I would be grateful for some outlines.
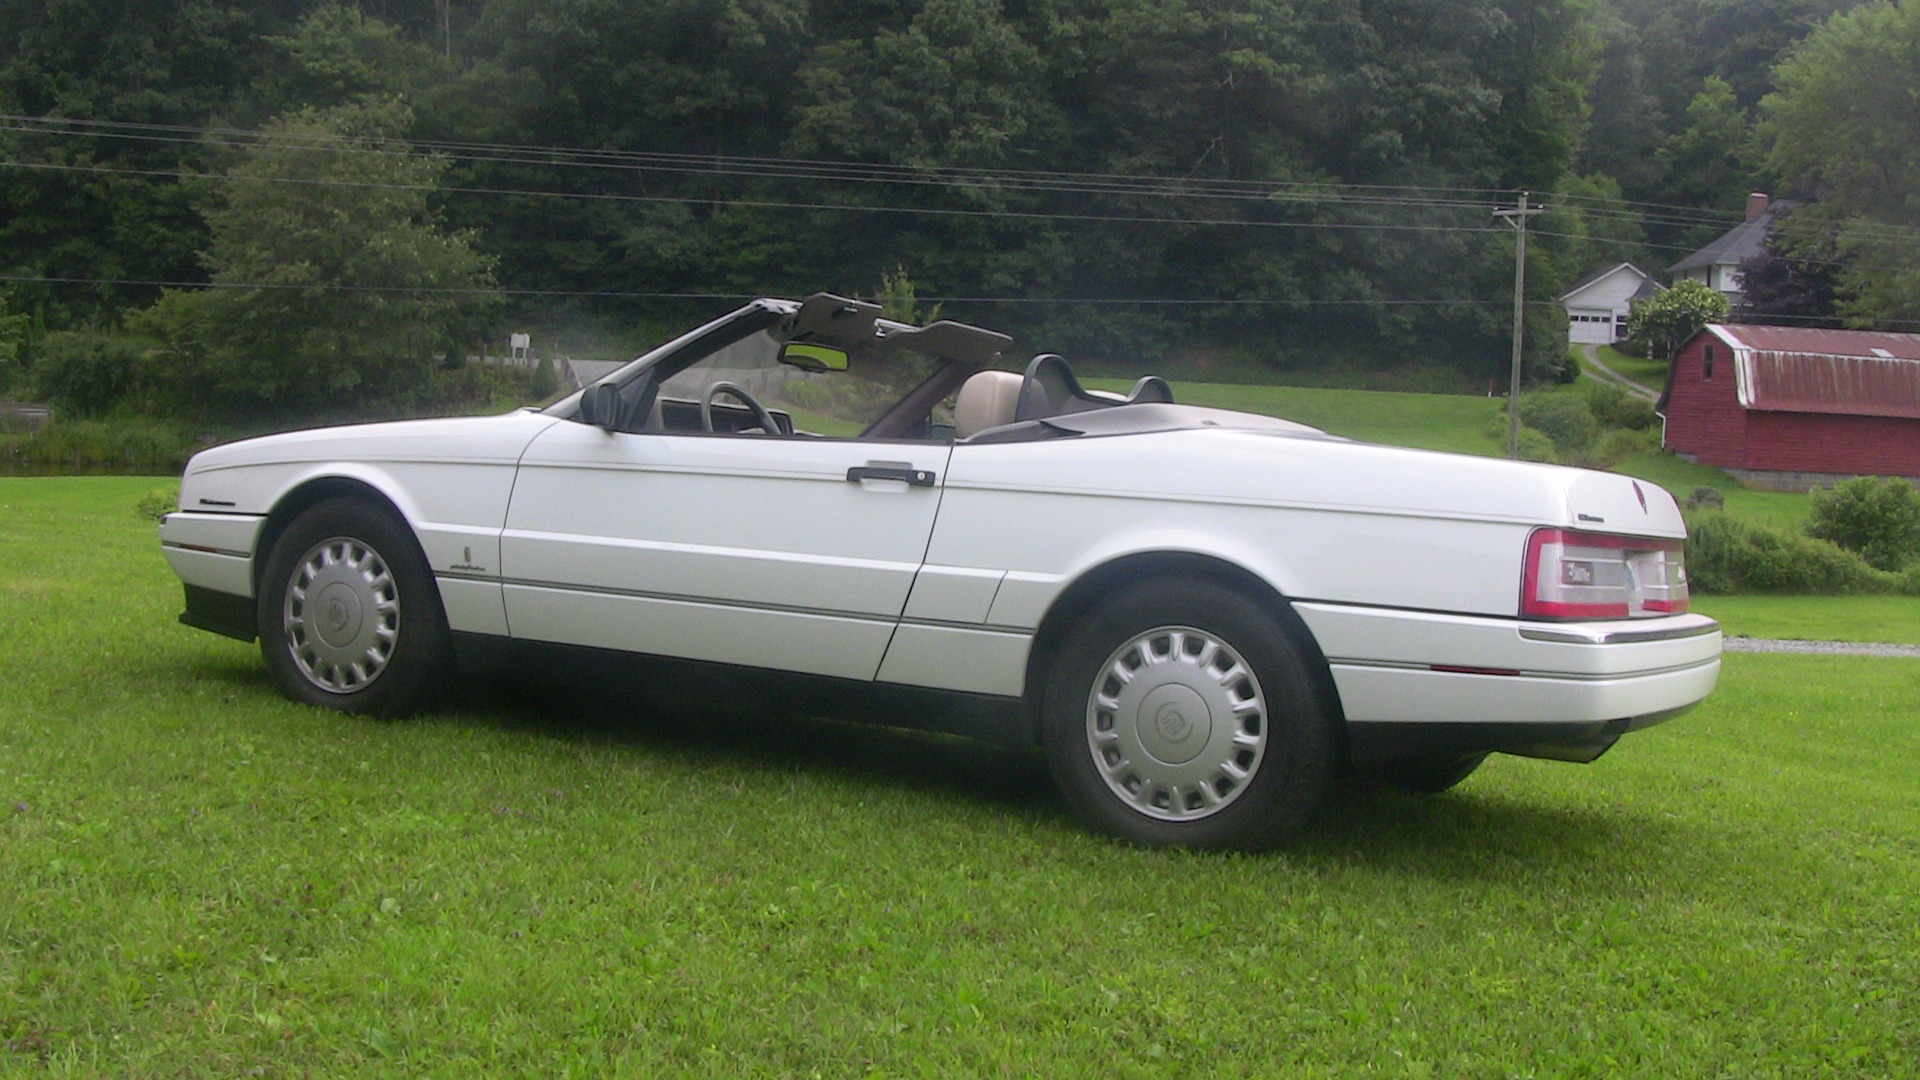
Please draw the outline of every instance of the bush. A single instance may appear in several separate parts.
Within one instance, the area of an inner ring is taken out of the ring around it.
[[[39,395],[62,412],[77,417],[96,417],[112,409],[132,386],[141,358],[141,350],[132,339],[119,335],[90,331],[52,333],[45,339],[34,367],[34,379]]]
[[[1523,426],[1518,433],[1518,451],[1520,460],[1545,463],[1559,463],[1560,459],[1553,442],[1544,432],[1534,428]],[[1503,442],[1507,434],[1503,428],[1502,436]]]
[[[1594,382],[1587,391],[1587,403],[1596,420],[1602,427],[1633,430],[1644,430],[1654,428],[1658,418],[1651,404],[1630,394],[1616,383]]]
[[[179,484],[175,484],[147,491],[136,503],[135,510],[136,516],[158,522],[168,514],[179,508]]]
[[[559,389],[558,376],[551,358],[542,355],[533,373],[528,392],[536,402],[545,402],[554,397]]]
[[[67,468],[119,468],[132,466],[178,472],[194,449],[193,437],[178,425],[145,418],[120,418],[112,420],[58,420],[19,442],[16,449],[17,459],[30,464]]]
[[[1858,556],[1831,543],[1737,518],[1722,511],[1707,511],[1690,516],[1686,563],[1693,591],[1700,593],[1766,593],[1812,595],[1838,595],[1862,593],[1894,593],[1906,591],[1907,583],[1901,576],[1874,569]]]
[[[1723,510],[1725,500],[1724,494],[1712,486],[1702,485],[1695,487],[1682,504],[1686,510]]]
[[[1812,493],[1811,510],[1806,527],[1808,536],[1832,542],[1861,556],[1869,565],[1881,570],[1897,571],[1920,557],[1920,494],[1909,481],[1898,478],[1858,477]]]
[[[1586,451],[1573,456],[1570,461],[1585,467],[1600,469],[1610,469],[1628,459],[1658,450],[1658,442],[1651,432],[1639,430],[1613,429],[1602,433]]]
[[[1524,393],[1520,398],[1519,409],[1522,426],[1539,430],[1550,438],[1559,457],[1563,459],[1576,456],[1587,450],[1598,434],[1599,426],[1584,396],[1575,393],[1557,392]]]

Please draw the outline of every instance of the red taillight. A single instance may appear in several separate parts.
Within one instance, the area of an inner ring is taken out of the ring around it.
[[[1681,613],[1688,610],[1689,600],[1682,541],[1642,538],[1559,529],[1537,529],[1528,537],[1520,609],[1521,617],[1560,619],[1613,619]]]

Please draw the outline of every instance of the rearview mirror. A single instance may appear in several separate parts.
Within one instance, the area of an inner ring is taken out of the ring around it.
[[[810,372],[847,371],[849,366],[849,356],[846,351],[828,346],[798,342],[788,342],[781,347],[779,358],[781,363]]]

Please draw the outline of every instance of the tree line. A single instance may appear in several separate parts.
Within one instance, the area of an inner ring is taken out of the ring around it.
[[[1119,367],[1171,360],[1291,369],[1440,371],[1456,387],[1481,386],[1507,363],[1513,240],[1491,213],[1526,191],[1547,206],[1529,248],[1528,377],[1570,378],[1557,295],[1582,272],[1615,260],[1660,269],[1736,222],[1750,189],[1799,198],[1772,267],[1800,312],[1884,324],[1920,317],[1912,158],[1920,154],[1920,0],[1862,5],[1829,0],[871,0],[827,5],[797,0],[176,0],[147,4],[0,0],[0,24],[19,45],[0,62],[0,393],[50,385],[96,409],[298,413],[350,399],[428,403],[434,379],[507,325],[594,326],[622,344],[758,295],[832,290],[871,297],[889,275],[956,316],[1011,330],[1026,347],[1068,350]]]

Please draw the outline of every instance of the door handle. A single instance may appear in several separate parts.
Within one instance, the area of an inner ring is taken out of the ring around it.
[[[933,471],[916,469],[910,466],[890,463],[871,462],[865,465],[850,467],[846,474],[846,481],[856,483],[869,479],[902,481],[910,486],[931,487],[935,485],[937,475]]]

